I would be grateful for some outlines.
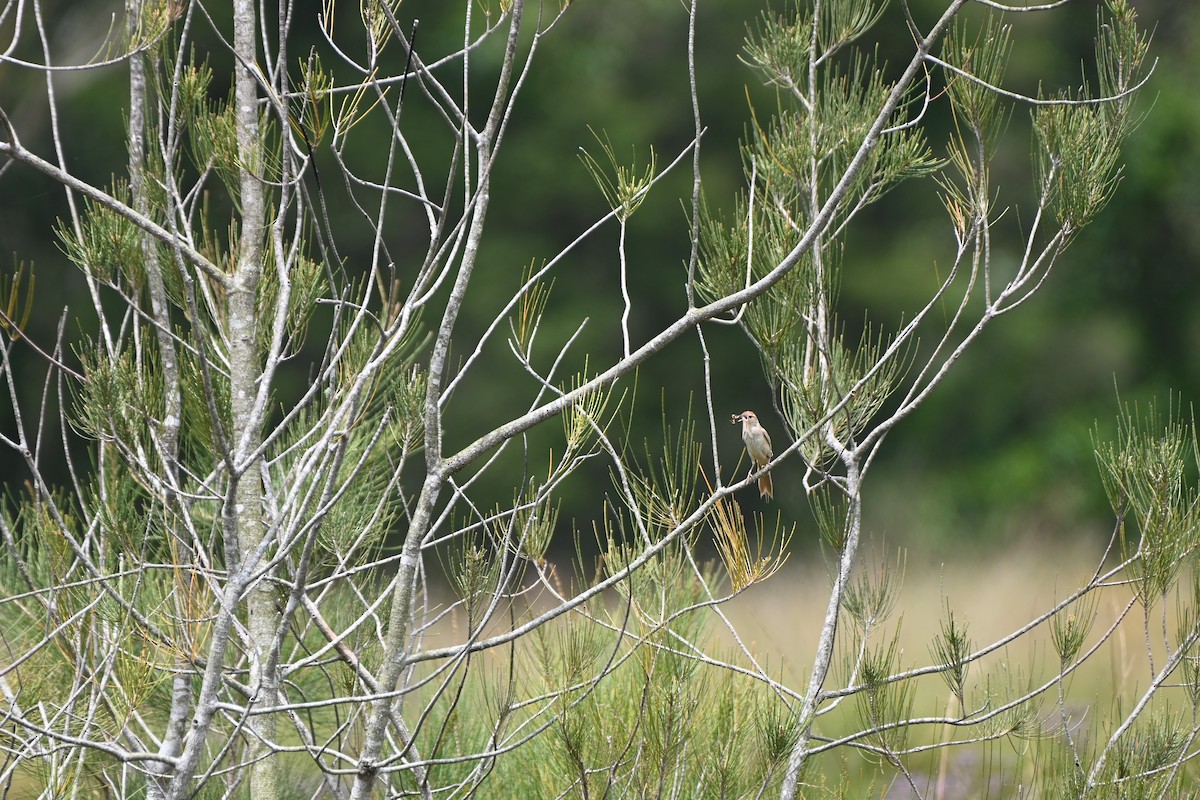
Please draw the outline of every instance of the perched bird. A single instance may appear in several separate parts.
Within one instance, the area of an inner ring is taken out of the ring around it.
[[[732,416],[732,423],[741,422],[743,426],[742,431],[742,437],[748,454],[752,462],[751,473],[766,466],[773,454],[770,437],[766,430],[760,425],[757,415],[752,411],[745,411],[740,414]],[[773,497],[773,485],[771,475],[764,470],[757,479],[761,497],[769,499]]]

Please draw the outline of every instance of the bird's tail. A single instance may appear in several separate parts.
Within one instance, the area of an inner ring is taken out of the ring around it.
[[[773,484],[771,476],[769,472],[763,472],[758,479],[758,484],[760,491],[760,497],[769,499],[773,498]]]

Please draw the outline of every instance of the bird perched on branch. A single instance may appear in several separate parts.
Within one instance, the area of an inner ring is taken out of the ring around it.
[[[732,416],[732,423],[742,422],[742,437],[748,454],[752,462],[751,473],[756,469],[762,470],[772,457],[773,453],[770,437],[766,430],[759,423],[757,415],[752,411],[745,411],[740,414]],[[763,470],[759,475],[758,482],[761,497],[769,499],[773,497],[773,485],[771,475]]]

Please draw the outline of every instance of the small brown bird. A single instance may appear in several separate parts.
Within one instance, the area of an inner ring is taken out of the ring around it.
[[[740,414],[732,416],[732,423],[742,422],[742,437],[748,454],[752,461],[751,474],[756,469],[762,469],[769,461],[773,454],[770,437],[766,430],[760,425],[756,414],[752,411],[745,411]],[[771,475],[763,470],[757,479],[761,497],[769,499],[773,497],[773,485]]]

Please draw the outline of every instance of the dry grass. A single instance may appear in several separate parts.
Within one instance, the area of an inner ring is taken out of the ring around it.
[[[971,637],[978,643],[994,640],[1028,622],[1088,580],[1094,571],[1102,548],[1093,544],[1041,546],[1023,545],[992,553],[952,556],[944,562],[933,556],[907,558],[896,609],[907,654],[920,661],[929,659],[926,646],[937,632],[948,600],[958,616],[970,624]],[[743,636],[773,651],[793,667],[802,670],[811,663],[829,595],[829,571],[824,563],[797,564],[794,558],[787,569],[771,581],[745,592],[725,608]],[[862,562],[873,572],[882,564],[894,567],[897,553],[868,555]],[[798,680],[808,678],[806,672],[790,676]],[[1128,591],[1119,593],[1121,604],[1128,598]]]
[[[1148,617],[1136,602],[1093,656],[1063,684],[1064,703],[1058,702],[1058,685],[1043,694],[1037,706],[1040,736],[1010,736],[988,746],[955,749],[909,760],[917,787],[925,797],[1024,797],[1045,753],[1037,750],[1040,743],[1066,744],[1061,733],[1064,712],[1077,745],[1096,747],[1138,700],[1164,662],[1165,640],[1176,641],[1176,600],[1169,597],[1152,604]],[[908,669],[933,664],[930,648],[950,605],[959,623],[966,623],[974,649],[992,644],[1031,622],[1091,579],[1103,552],[1102,543],[1081,542],[1072,544],[1023,544],[988,553],[957,554],[942,561],[935,557],[908,558],[893,618],[872,640],[884,644],[895,633],[899,647],[899,668]],[[727,607],[727,614],[758,658],[767,660],[789,686],[804,688],[829,596],[829,571],[824,564],[797,565],[794,558],[787,571],[743,594]],[[1048,623],[1044,624],[972,665],[968,674],[968,706],[986,703],[985,686],[993,704],[1055,678],[1060,668]],[[906,781],[894,781],[895,771],[843,748],[843,755],[821,767],[827,787],[844,791],[849,784],[865,796],[908,797],[917,795]],[[1133,595],[1129,585],[1112,585],[1095,592],[1095,620],[1083,650],[1096,644],[1127,608]],[[914,716],[957,716],[957,703],[939,678],[914,681]],[[913,731],[909,744],[967,738],[972,731],[938,725]],[[854,729],[853,708],[840,708],[817,723],[819,732],[835,736]],[[1190,721],[1191,706],[1180,689],[1169,689],[1154,707]],[[895,567],[897,553],[865,559],[871,572],[883,562]],[[833,673],[827,687],[845,682],[845,667]],[[988,784],[979,783],[987,771],[995,776]],[[843,625],[839,635],[851,634],[850,625]]]

